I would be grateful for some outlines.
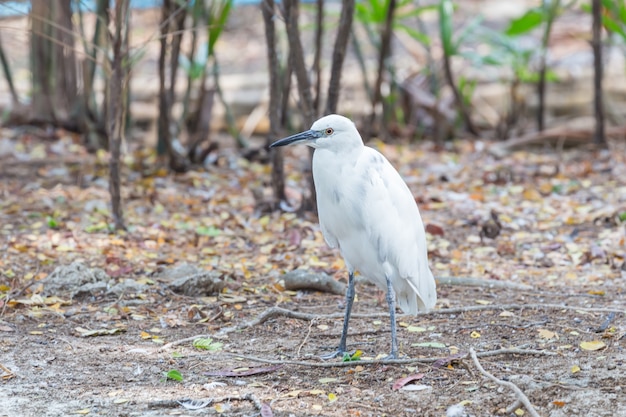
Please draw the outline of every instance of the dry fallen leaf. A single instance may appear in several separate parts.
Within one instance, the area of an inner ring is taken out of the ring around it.
[[[580,345],[581,349],[588,351],[596,351],[602,349],[606,347],[606,344],[602,341],[596,340],[594,341],[589,341],[581,342]]]

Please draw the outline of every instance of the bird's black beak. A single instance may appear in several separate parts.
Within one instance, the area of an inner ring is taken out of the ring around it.
[[[320,138],[323,134],[319,131],[315,130],[308,130],[279,140],[270,145],[270,148],[285,146],[313,140]]]

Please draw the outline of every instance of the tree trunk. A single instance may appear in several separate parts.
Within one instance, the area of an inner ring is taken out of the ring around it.
[[[83,124],[82,115],[82,102],[79,98],[77,86],[77,66],[74,41],[71,6],[71,0],[32,0],[30,16],[31,30],[31,56],[32,86],[32,122],[39,123],[50,123],[74,130],[81,130]]]
[[[331,76],[329,84],[327,102],[325,114],[329,114],[336,113],[340,91],[342,68],[345,58],[348,41],[351,33],[355,4],[354,0],[344,0],[343,3],[338,30],[334,47],[331,70]]]
[[[592,16],[593,14],[592,31],[593,36],[592,45],[594,57],[594,105],[595,125],[594,144],[605,147],[607,144],[605,134],[605,118],[603,104],[603,92],[602,88],[603,74],[602,49],[602,36],[601,32],[602,24],[602,9],[601,0],[592,0]]]
[[[274,21],[275,15],[275,7],[274,0],[264,0],[261,4],[262,13],[265,25],[265,34],[267,46],[268,63],[269,71],[269,111],[270,129],[266,144],[267,147],[273,142],[278,139],[281,131],[280,118],[281,91],[280,88],[280,71],[276,46],[277,45]],[[270,152],[272,163],[272,185],[274,196],[274,200],[276,204],[286,200],[285,189],[284,166],[283,153],[281,148],[272,148]]]
[[[127,40],[128,34],[128,18],[129,0],[116,0],[115,4],[114,31],[111,35],[112,50],[111,75],[108,84],[108,112],[107,134],[109,138],[110,158],[110,169],[109,188],[112,206],[112,213],[116,230],[125,230],[121,198],[120,165],[121,142],[124,130],[125,110],[124,86],[127,81],[127,70],[128,44]]]

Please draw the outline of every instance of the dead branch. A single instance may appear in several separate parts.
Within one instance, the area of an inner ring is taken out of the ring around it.
[[[438,361],[442,358],[418,358],[396,359],[377,359],[342,362],[319,362],[273,359],[268,359],[247,355],[238,354],[229,352],[221,352],[224,354],[235,357],[256,362],[265,363],[275,365],[291,365],[312,367],[321,368],[348,367],[362,365],[391,364],[404,365],[420,363],[425,364],[430,364]],[[526,349],[510,348],[508,349],[501,349],[490,351],[481,352],[477,354],[480,357],[488,357],[511,354],[526,355],[545,355],[549,356],[556,355],[555,352],[540,350]]]
[[[515,394],[517,398],[524,406],[532,417],[539,417],[539,415],[535,409],[526,395],[514,384],[512,382],[500,380],[493,375],[486,371],[482,366],[478,360],[477,355],[474,349],[470,347],[470,355],[472,359],[474,364],[481,374],[497,384],[508,388],[512,390]]]
[[[593,144],[594,132],[591,128],[572,129],[564,127],[556,127],[554,128],[545,130],[541,132],[536,132],[516,138],[512,138],[506,141],[494,144],[488,148],[488,152],[493,156],[501,158],[516,150],[532,146],[543,146],[547,144],[554,146],[561,143],[568,146],[577,145]],[[616,127],[611,127],[606,130],[606,137],[622,137],[626,136],[626,126],[618,126]]]
[[[504,310],[569,310],[599,313],[608,313],[625,314],[626,310],[603,308],[582,307],[553,304],[494,304],[492,305],[484,305],[468,306],[453,308],[438,309],[423,313],[418,314],[418,317],[433,315],[450,314],[459,314],[477,311]],[[343,318],[343,313],[323,314],[314,314],[298,312],[278,307],[271,307],[264,311],[255,318],[238,325],[224,328],[217,333],[217,336],[223,336],[229,333],[242,330],[259,325],[274,317],[284,317],[302,320],[315,320]],[[215,337],[216,335],[199,334],[191,337],[171,342],[163,346],[159,350],[161,351],[173,346],[181,344],[198,338]],[[351,318],[376,318],[387,317],[389,313],[383,312],[378,313],[352,314]],[[498,351],[498,354],[505,353],[521,353],[522,351],[505,350]],[[401,314],[397,317],[412,317],[411,315]],[[525,349],[522,353],[528,353]],[[542,352],[536,351],[532,353]]]
[[[251,401],[260,412],[263,404],[257,397],[250,393],[242,395],[230,395],[221,397],[193,399],[187,398],[167,400],[159,400],[150,402],[147,404],[148,408],[172,408],[185,407],[181,404],[192,401],[196,403],[202,403],[205,407],[214,403],[218,403],[236,401]]]
[[[439,285],[445,285],[468,286],[475,287],[496,288],[500,288],[524,290],[533,290],[532,286],[525,284],[507,281],[503,281],[470,277],[437,277],[436,280]]]
[[[317,274],[302,270],[294,270],[283,275],[282,279],[286,290],[296,290],[307,289],[341,295],[345,294],[346,288],[344,284],[325,274]]]

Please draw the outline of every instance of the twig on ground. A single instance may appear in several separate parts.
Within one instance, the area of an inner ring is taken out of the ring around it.
[[[2,376],[1,374],[1,379],[3,380],[7,380],[12,378],[16,376],[11,370],[0,363],[0,368],[3,372]]]
[[[312,327],[316,322],[315,318],[314,320],[311,320],[309,325],[308,328],[307,334],[305,336],[303,340],[299,346],[296,353],[296,356],[300,356],[300,352],[302,347],[303,347],[311,333]]]
[[[553,304],[494,304],[490,305],[481,305],[439,309],[434,310],[424,313],[420,313],[418,317],[434,315],[449,314],[458,314],[478,311],[501,310],[529,310],[536,309],[559,310],[571,310],[589,312],[599,312],[625,314],[626,310],[606,308],[600,308],[582,307]],[[260,313],[256,318],[237,325],[221,329],[217,334],[217,336],[222,336],[229,333],[242,330],[259,325],[272,318],[277,317],[284,317],[302,320],[328,319],[343,318],[343,313],[324,314],[326,315],[297,312],[279,307],[271,307]],[[164,350],[173,346],[181,344],[202,337],[215,337],[216,335],[211,335],[202,334],[171,342],[161,347],[160,350]],[[387,317],[388,313],[379,312],[381,313],[357,314],[352,314],[351,318],[374,318]],[[410,317],[410,315],[401,314],[397,317]]]
[[[272,359],[266,359],[248,355],[244,355],[230,352],[220,352],[230,356],[257,362],[275,365],[291,365],[322,368],[345,367],[364,365],[373,365],[378,364],[393,365],[391,364],[403,365],[419,363],[426,364],[433,363],[441,359],[439,358],[418,358],[396,359],[378,359],[342,362],[320,362]],[[506,349],[499,349],[491,351],[479,352],[478,357],[487,357],[510,354],[531,355],[546,355],[551,356],[556,354],[555,352],[539,350],[512,348]]]
[[[539,415],[531,403],[527,396],[523,393],[519,387],[513,383],[508,381],[504,381],[497,378],[493,375],[486,371],[482,366],[478,360],[477,354],[473,348],[470,348],[470,355],[472,359],[474,364],[481,374],[497,384],[508,388],[512,390],[515,394],[517,398],[524,406],[531,416],[532,417],[539,417]]]
[[[529,285],[515,282],[485,279],[470,277],[436,277],[437,284],[444,285],[469,286],[474,287],[499,288],[526,290],[531,290],[534,288]]]
[[[192,399],[188,398],[168,400],[161,400],[153,401],[148,403],[148,408],[174,408],[181,407],[183,403],[191,401],[201,403],[205,403],[207,404],[235,401],[251,401],[260,412],[263,404],[257,397],[250,393],[242,395],[232,395],[214,398],[210,398]]]

